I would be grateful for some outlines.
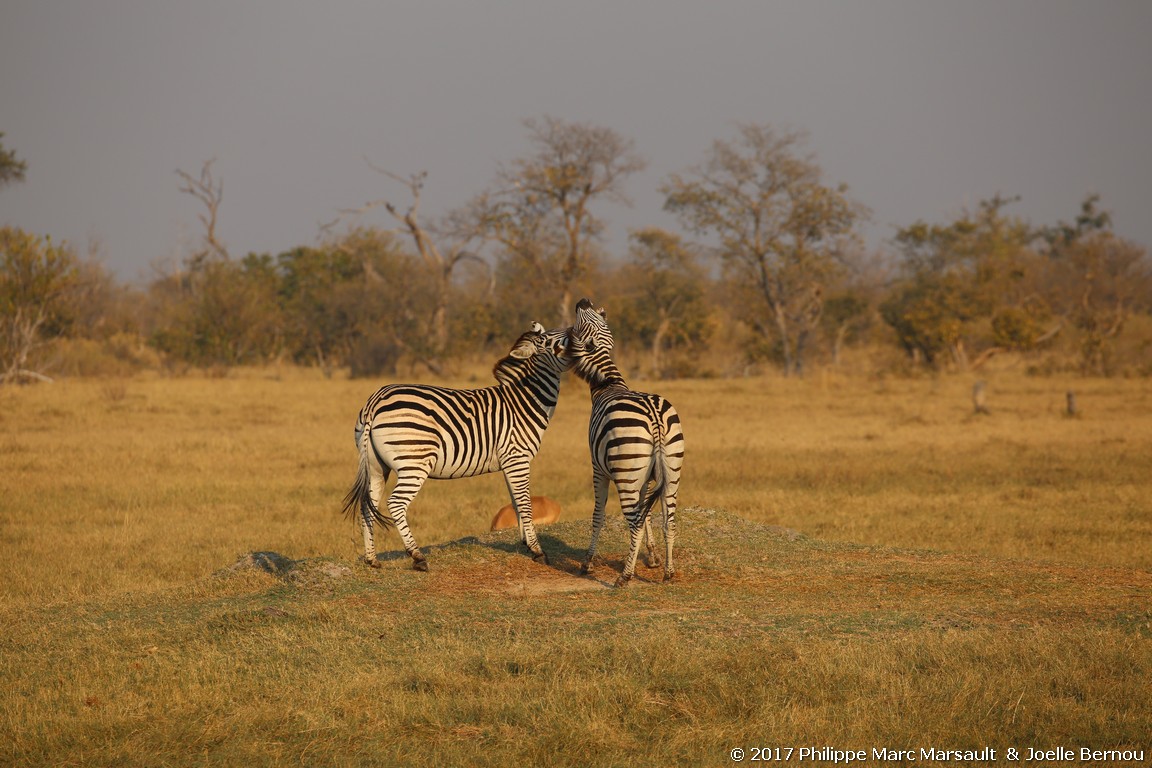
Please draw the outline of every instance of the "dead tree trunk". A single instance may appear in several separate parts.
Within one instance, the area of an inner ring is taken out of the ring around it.
[[[204,162],[198,180],[183,170],[175,171],[184,183],[180,191],[191,195],[201,201],[205,207],[205,212],[198,216],[204,228],[204,240],[205,248],[191,257],[191,266],[194,270],[202,267],[206,261],[217,259],[227,261],[229,257],[227,249],[219,239],[216,232],[218,213],[222,198],[223,182],[214,180],[211,168],[216,158]]]

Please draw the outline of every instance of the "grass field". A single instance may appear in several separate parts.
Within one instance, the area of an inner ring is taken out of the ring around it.
[[[805,381],[765,378],[659,383],[683,416],[687,445],[676,583],[643,568],[629,589],[610,590],[626,545],[616,506],[594,579],[575,575],[587,538],[591,500],[586,449],[587,390],[569,380],[534,470],[533,491],[561,502],[563,521],[541,530],[552,565],[535,564],[514,544],[515,532],[486,533],[491,515],[508,500],[499,476],[426,484],[409,515],[431,571],[412,572],[393,532],[378,540],[384,567],[376,572],[359,564],[360,534],[337,511],[356,468],[351,425],[375,384],[289,369],[239,372],[225,379],[147,377],[0,389],[0,621],[0,765],[99,765],[726,765],[734,747],[881,749],[1075,748],[1152,750],[1152,385],[1146,380],[1030,379],[1008,371],[987,373],[989,416],[972,416],[970,378],[861,380],[825,374]],[[1081,416],[1063,415],[1068,388],[1076,389]],[[484,387],[483,374],[446,383]]]

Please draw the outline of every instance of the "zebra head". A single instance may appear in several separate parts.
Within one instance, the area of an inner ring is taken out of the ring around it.
[[[571,367],[573,362],[569,352],[570,328],[547,330],[538,322],[533,322],[531,330],[521,335],[513,345],[508,355],[496,363],[493,372],[497,380],[502,383],[519,381],[534,375],[557,376]]]
[[[612,351],[614,344],[612,333],[606,321],[606,314],[604,308],[594,309],[593,304],[586,298],[582,298],[577,304],[576,319],[571,331],[568,350],[573,358],[576,373],[583,379],[595,383],[604,377],[609,372],[618,373],[612,360]]]
[[[579,345],[587,347],[591,350],[603,348],[612,349],[614,342],[611,331],[606,321],[606,313],[604,308],[594,309],[591,300],[583,298],[577,303],[576,314],[576,321],[572,328],[573,332],[573,340]]]

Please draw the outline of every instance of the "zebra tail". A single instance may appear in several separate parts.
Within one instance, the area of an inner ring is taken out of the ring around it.
[[[658,418],[654,422],[656,426],[655,431],[653,449],[648,475],[642,487],[647,489],[649,482],[654,483],[651,491],[643,501],[646,517],[650,515],[657,500],[663,498],[667,475],[665,468],[666,459],[664,453],[662,424]]]
[[[358,512],[365,520],[369,515],[382,526],[387,527],[395,524],[391,518],[382,514],[371,498],[371,477],[369,464],[371,447],[369,431],[365,425],[357,423],[357,439],[359,454],[357,474],[354,482],[344,498],[342,510],[345,517],[354,517]]]

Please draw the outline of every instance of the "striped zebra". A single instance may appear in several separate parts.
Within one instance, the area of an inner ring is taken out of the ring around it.
[[[662,503],[665,546],[664,581],[674,578],[672,553],[675,536],[675,514],[684,450],[684,440],[679,416],[671,403],[661,396],[631,390],[611,357],[613,339],[602,310],[596,311],[586,297],[578,303],[569,346],[576,374],[589,383],[592,401],[589,429],[589,444],[593,469],[594,505],[591,541],[581,572],[588,573],[591,569],[604,519],[610,479],[614,482],[630,532],[630,551],[616,586],[624,586],[633,577],[642,532],[650,555],[653,549],[649,515],[657,500]]]
[[[547,331],[537,322],[513,344],[510,353],[495,364],[493,371],[498,385],[480,389],[462,390],[434,386],[398,384],[383,387],[368,400],[359,416],[354,433],[360,457],[357,476],[343,503],[348,516],[360,512],[366,563],[379,568],[373,537],[373,522],[395,526],[417,571],[427,571],[427,562],[410,531],[406,518],[407,509],[427,478],[444,479],[466,477],[502,471],[518,515],[520,537],[537,561],[548,562],[533,527],[530,497],[530,463],[540,448],[542,437],[557,404],[560,376],[572,363],[567,351],[569,328]],[[394,471],[398,480],[387,500],[387,517],[380,512],[380,500],[390,473]]]

